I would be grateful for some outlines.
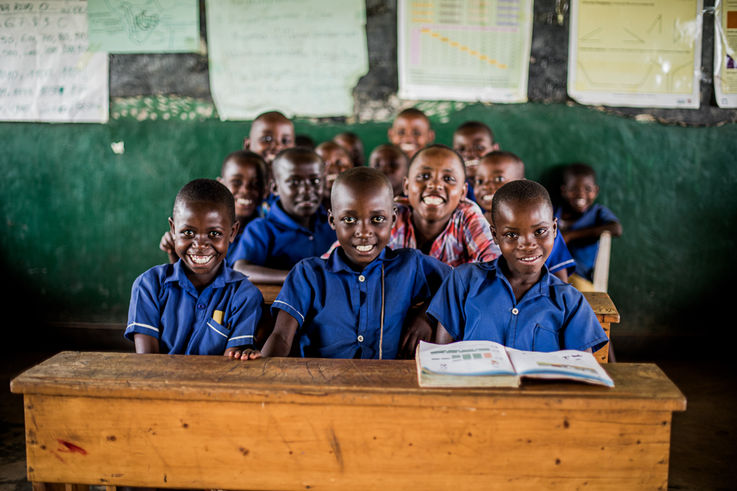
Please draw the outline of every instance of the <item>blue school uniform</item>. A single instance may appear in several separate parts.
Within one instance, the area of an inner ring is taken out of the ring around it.
[[[279,200],[271,208],[269,214],[264,218],[255,219],[248,224],[236,246],[232,258],[233,262],[244,259],[251,264],[282,270],[289,270],[298,262],[305,258],[319,256],[328,250],[337,237],[335,231],[331,229],[327,219],[327,215],[322,206],[315,215],[313,229],[310,230],[296,223],[283,209]]]
[[[215,279],[200,294],[186,275],[180,260],[176,263],[156,266],[141,274],[133,284],[125,337],[132,341],[136,333],[145,334],[159,339],[161,353],[181,354],[222,355],[227,348],[253,344],[256,326],[261,317],[263,299],[261,293],[242,273],[235,271],[223,264]]]
[[[560,232],[559,231],[556,235],[551,253],[545,263],[550,273],[554,273],[561,270],[565,269],[570,276],[575,270],[576,266],[576,262],[568,248]]]
[[[300,261],[290,273],[272,306],[272,312],[276,316],[275,310],[283,310],[296,319],[299,325],[298,337],[302,356],[333,358],[379,358],[388,359],[396,358],[405,318],[410,308],[431,298],[451,268],[437,260],[414,249],[384,249],[376,259],[358,273],[346,263],[342,248],[337,247],[327,259],[311,258]],[[381,331],[382,293],[384,309],[383,336]]]
[[[453,270],[435,295],[427,311],[428,315],[440,322],[455,340],[491,340],[516,349],[548,352],[564,349],[584,350],[588,348],[596,349],[608,341],[607,337],[589,304],[580,292],[551,274],[544,266],[541,279],[517,302],[511,286],[500,266],[505,259],[501,257],[492,262],[464,264]]]
[[[598,252],[599,241],[598,240],[582,240],[576,241],[568,246],[571,254],[575,260],[575,272],[579,275],[592,281],[594,263]],[[576,230],[598,226],[614,222],[619,222],[618,218],[606,207],[595,202],[591,207],[584,212],[577,220],[570,225],[569,230]],[[555,217],[561,219],[562,208],[558,208],[555,212]]]

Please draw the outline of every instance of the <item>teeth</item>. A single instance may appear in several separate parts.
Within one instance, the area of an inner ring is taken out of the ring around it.
[[[367,252],[371,251],[374,247],[374,245],[357,245],[356,248],[359,252]]]
[[[442,205],[444,201],[442,198],[435,196],[428,196],[423,198],[423,202],[426,204],[434,206]]]
[[[414,150],[415,146],[414,144],[410,143],[402,143],[401,145],[400,143],[400,148],[405,152]]]
[[[241,198],[238,198],[236,201],[237,204],[244,206],[250,206],[252,203],[253,205],[253,200]]]
[[[479,160],[477,159],[472,159],[474,160],[469,160],[465,161],[465,166],[468,167],[473,167],[478,165],[479,164]]]
[[[586,200],[584,199],[579,199],[575,200],[576,205],[580,206],[584,206],[586,204]]]
[[[198,255],[192,255],[190,254],[189,256],[194,263],[201,265],[207,264],[214,256],[210,255],[206,256]]]
[[[534,256],[536,257],[532,257],[520,258],[519,260],[523,262],[534,262],[540,257],[538,256]]]
[[[490,202],[493,200],[493,196],[495,195],[491,194],[493,195],[485,195],[480,199],[485,202]]]

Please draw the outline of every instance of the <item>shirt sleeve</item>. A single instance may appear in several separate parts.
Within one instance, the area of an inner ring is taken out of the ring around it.
[[[416,255],[418,264],[412,300],[412,305],[427,301],[437,292],[444,279],[448,276],[452,268],[433,257],[424,254],[417,250],[411,249]]]
[[[566,270],[569,275],[574,273],[576,268],[576,263],[569,250],[561,233],[559,231],[556,235],[554,242],[553,249],[545,264],[546,264],[550,273],[554,273],[561,270]]]
[[[262,312],[263,298],[261,292],[252,284],[247,279],[243,279],[239,285],[233,302],[231,302],[231,306],[229,318],[224,321],[231,326],[232,331],[226,345],[226,349],[233,347],[250,345],[254,345],[254,338],[257,326],[261,318]]]
[[[271,235],[266,226],[265,219],[255,219],[247,225],[236,245],[236,249],[233,253],[231,262],[234,263],[239,260],[246,260],[248,263],[261,266],[265,265],[273,244],[272,245]]]
[[[160,308],[158,298],[161,285],[158,277],[153,270],[149,270],[138,277],[133,283],[129,307],[128,320],[124,335],[128,339],[134,341],[134,334],[145,334],[160,340],[161,319]]]
[[[595,351],[608,342],[608,338],[591,307],[582,294],[568,285],[564,286],[572,293],[571,298],[567,299],[567,312],[562,331],[561,342],[561,349],[566,349],[585,350],[589,348]]]
[[[288,313],[297,321],[300,328],[305,321],[313,301],[314,293],[314,289],[317,284],[310,267],[310,258],[301,261],[295,265],[288,274],[282,287],[277,297],[271,307],[273,315],[276,316],[275,310],[282,310]]]
[[[610,210],[606,207],[602,205],[602,206],[598,207],[596,221],[596,225],[601,225],[614,222],[619,222],[617,216]]]
[[[493,240],[489,224],[481,212],[480,208],[474,203],[468,202],[469,206],[464,212],[464,218],[462,227],[467,251],[473,262],[487,262],[492,261],[502,254],[498,246]]]
[[[456,342],[463,339],[463,326],[465,326],[466,320],[464,305],[467,294],[467,278],[458,272],[463,270],[464,266],[459,268],[452,270],[443,282],[437,292],[434,296],[427,310],[427,314],[443,325]]]

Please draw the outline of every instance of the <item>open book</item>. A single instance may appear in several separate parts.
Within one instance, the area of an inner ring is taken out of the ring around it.
[[[434,344],[421,341],[417,349],[416,358],[419,386],[424,387],[519,387],[521,377],[553,379],[569,379],[589,383],[613,387],[614,383],[591,353],[573,350],[550,352],[523,351],[507,347],[491,341],[463,341],[442,345]]]

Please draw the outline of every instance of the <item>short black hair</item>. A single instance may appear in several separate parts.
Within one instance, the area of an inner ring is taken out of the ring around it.
[[[399,112],[395,119],[405,116],[412,117],[421,117],[425,119],[430,126],[430,121],[426,114],[421,110],[413,107],[409,108],[403,110]]]
[[[272,162],[272,174],[276,173],[277,169],[281,166],[281,162],[285,160],[295,164],[316,162],[320,163],[323,169],[325,165],[323,160],[314,150],[303,147],[290,147],[292,148],[287,148],[279,152],[274,158]]]
[[[450,152],[456,156],[462,169],[465,182],[466,176],[467,178],[466,169],[463,157],[454,149],[446,145],[442,144],[432,144],[422,148],[416,152],[414,156],[410,160],[408,166],[408,174],[413,165],[413,164],[418,158],[422,154],[430,150],[437,149],[445,150]]]
[[[267,164],[260,154],[247,150],[238,150],[228,154],[223,161],[220,174],[222,176],[227,164],[231,159],[242,165],[247,165],[245,164],[253,165],[257,172],[257,176],[263,184],[266,180]]]
[[[456,128],[454,134],[467,130],[481,130],[487,133],[492,143],[496,142],[495,141],[493,132],[489,126],[482,122],[478,121],[467,121]]]
[[[524,163],[520,157],[513,153],[508,151],[494,150],[487,153],[482,156],[481,160],[489,158],[497,158],[501,159],[502,158],[509,159],[520,165],[524,166]]]
[[[331,192],[331,204],[338,189],[343,186],[352,187],[352,188],[359,187],[363,189],[369,189],[374,186],[386,188],[385,189],[393,201],[394,191],[391,183],[386,175],[377,169],[369,167],[354,167],[343,172],[338,175],[333,185]]]
[[[313,149],[315,148],[315,142],[309,135],[303,134],[296,134],[295,137],[295,146],[298,147]]]
[[[567,166],[563,169],[562,175],[562,179],[564,184],[570,179],[581,177],[592,177],[595,183],[597,183],[596,173],[592,167],[584,163],[574,163]]]
[[[552,201],[548,192],[542,185],[534,181],[524,179],[510,182],[504,185],[495,192],[492,202],[492,223],[496,222],[498,211],[500,208],[499,204],[516,204],[523,203],[538,202],[548,206],[551,212],[553,211]]]
[[[173,217],[179,207],[194,202],[205,202],[224,207],[228,216],[233,224],[236,218],[235,211],[235,202],[232,194],[228,188],[216,180],[210,179],[195,179],[183,186],[177,194],[174,203],[172,214]]]

